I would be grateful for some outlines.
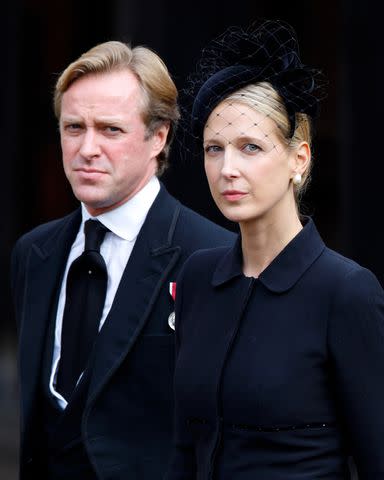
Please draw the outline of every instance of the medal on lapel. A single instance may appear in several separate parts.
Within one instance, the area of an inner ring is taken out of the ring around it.
[[[174,301],[175,301],[176,293],[176,282],[170,282],[169,285],[169,291]],[[174,331],[175,329],[175,313],[174,311],[169,315],[168,320],[168,324]]]

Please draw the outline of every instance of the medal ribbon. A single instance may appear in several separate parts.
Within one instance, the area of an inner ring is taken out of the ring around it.
[[[169,291],[174,301],[175,301],[176,293],[176,282],[170,282],[169,287]]]

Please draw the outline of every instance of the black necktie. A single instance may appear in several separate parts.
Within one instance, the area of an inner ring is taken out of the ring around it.
[[[64,398],[68,399],[73,391],[80,376],[84,370],[99,329],[99,325],[104,305],[108,278],[106,264],[99,250],[107,229],[98,220],[89,220],[84,223],[85,243],[84,252],[73,261],[68,273],[66,289],[66,300],[63,317],[61,340],[61,353],[56,388],[58,392],[62,394]]]

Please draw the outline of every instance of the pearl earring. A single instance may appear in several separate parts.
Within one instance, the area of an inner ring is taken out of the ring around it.
[[[294,185],[299,186],[301,184],[302,180],[302,175],[300,173],[296,173],[293,178],[293,180],[292,180]]]

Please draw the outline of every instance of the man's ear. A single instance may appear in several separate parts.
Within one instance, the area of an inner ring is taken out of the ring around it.
[[[153,156],[156,157],[163,149],[166,143],[170,127],[170,126],[169,122],[166,122],[157,128],[152,137],[153,152]]]

